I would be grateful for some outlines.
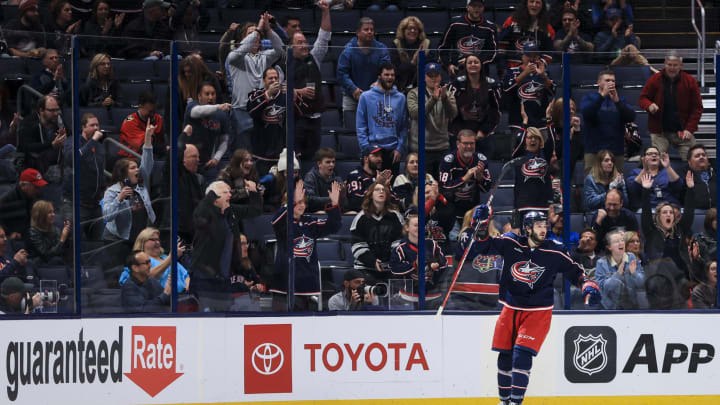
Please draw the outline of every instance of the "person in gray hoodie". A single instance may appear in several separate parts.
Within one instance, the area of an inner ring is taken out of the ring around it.
[[[361,151],[366,154],[376,145],[383,149],[383,165],[382,170],[390,169],[395,176],[399,173],[399,166],[407,147],[407,116],[406,97],[395,88],[395,66],[389,62],[385,62],[380,67],[377,82],[367,91],[362,93],[359,99],[356,120],[356,131]]]
[[[242,27],[235,29],[246,32],[240,32],[235,36],[242,38],[238,47],[234,49],[228,54],[225,67],[231,83],[232,97],[232,112],[231,116],[235,137],[234,148],[241,147],[251,149],[250,134],[254,122],[247,110],[248,95],[255,89],[262,87],[263,72],[281,58],[283,54],[283,43],[281,38],[271,30],[269,21],[270,15],[266,13],[261,16],[257,25],[251,24],[246,24]],[[271,49],[263,49],[261,43],[262,38],[269,38],[271,45]]]
[[[441,73],[442,67],[437,63],[431,62],[425,65],[425,79],[426,85],[425,98],[426,102],[424,114],[426,118],[425,135],[425,152],[427,173],[437,176],[440,164],[450,148],[448,130],[450,121],[457,116],[458,110],[454,93],[449,90],[447,85],[441,85],[442,78]],[[408,94],[407,99],[408,111],[410,120],[409,152],[418,152],[418,133],[419,105],[418,88],[413,88]]]
[[[338,60],[337,69],[337,81],[341,85],[343,92],[342,108],[345,127],[351,129],[355,122],[355,114],[358,108],[358,102],[362,93],[370,89],[377,78],[376,74],[377,70],[383,63],[390,62],[390,57],[386,45],[374,39],[374,22],[371,18],[363,17],[357,22],[356,37],[347,43]]]

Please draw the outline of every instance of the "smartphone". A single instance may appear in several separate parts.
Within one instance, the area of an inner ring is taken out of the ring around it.
[[[130,180],[127,178],[125,178],[123,182],[123,184],[127,187],[132,187]]]

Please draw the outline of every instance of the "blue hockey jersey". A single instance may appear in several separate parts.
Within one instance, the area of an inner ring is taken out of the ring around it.
[[[318,295],[321,290],[319,274],[319,264],[315,244],[316,239],[338,232],[341,226],[341,215],[339,205],[332,206],[328,205],[325,209],[327,213],[327,220],[305,215],[298,220],[293,220],[293,250],[295,270],[295,295]],[[288,272],[287,260],[288,256],[287,249],[287,234],[286,230],[287,218],[287,206],[282,206],[273,218],[272,223],[277,239],[277,250],[275,258],[275,269],[272,286],[270,292],[287,294]]]
[[[562,244],[554,241],[546,240],[539,247],[532,249],[528,246],[528,237],[520,237],[513,233],[508,233],[499,237],[490,237],[483,241],[476,239],[477,251],[483,254],[495,254],[502,255],[504,259],[503,269],[500,280],[499,303],[514,309],[536,310],[553,308],[553,281],[558,273],[562,273],[572,283],[577,285],[584,277],[584,271],[581,265],[572,260]]]

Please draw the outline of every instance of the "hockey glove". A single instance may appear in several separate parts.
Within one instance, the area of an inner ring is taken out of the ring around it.
[[[601,294],[597,283],[594,281],[584,276],[582,287],[582,292],[585,299],[585,304],[591,306],[596,306],[600,304],[601,298]]]
[[[475,209],[471,223],[471,227],[476,230],[475,237],[479,240],[483,240],[487,239],[488,235],[488,231],[490,220],[492,216],[492,207],[483,204],[479,206]]]

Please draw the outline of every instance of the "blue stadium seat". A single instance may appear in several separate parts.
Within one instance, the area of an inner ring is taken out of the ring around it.
[[[195,43],[195,47],[199,49],[204,60],[207,65],[208,60],[218,60],[218,49],[220,37],[219,33],[200,33],[199,38],[200,42]]]
[[[117,79],[123,81],[150,81],[154,76],[153,63],[152,61],[132,60],[113,60],[112,62],[113,70]]]
[[[361,16],[361,11],[356,9],[352,10],[347,10],[335,12],[331,12],[331,18],[333,33],[333,38],[337,38],[336,33],[351,33],[354,37],[358,22]],[[344,46],[346,41],[341,44],[335,44],[334,40],[332,44]]]
[[[347,257],[340,241],[329,239],[318,239],[316,242],[317,253],[320,263],[323,268],[348,268],[352,267],[352,256]]]
[[[335,109],[341,106],[342,95],[340,93],[340,86],[333,84],[327,84],[323,83],[320,88],[322,92],[325,103],[326,108],[331,109]]]
[[[629,182],[631,175],[632,171],[638,167],[639,167],[639,162],[633,162],[625,161],[624,164],[623,171],[623,175],[627,182],[628,180]]]
[[[139,95],[143,92],[148,90],[152,90],[152,84],[143,82],[145,83],[126,83],[122,85],[123,96],[129,106],[130,105],[136,107],[138,104]]]
[[[512,15],[514,11],[510,10],[494,10],[494,11],[492,15],[492,21],[497,25],[498,29],[502,30],[502,27],[506,20]],[[489,14],[488,10],[484,13],[489,16]]]
[[[340,152],[343,158],[347,160],[359,161],[361,157],[361,151],[359,145],[358,140],[356,136],[348,135],[338,135],[338,152]]]
[[[165,60],[159,61],[154,61],[154,79],[153,83],[155,84],[155,80],[169,82],[171,78],[171,66],[170,62]]]
[[[260,9],[246,8],[226,8],[222,10],[222,18],[225,23],[229,26],[230,22],[235,22],[241,25],[247,22],[257,23],[264,10]]]
[[[44,266],[36,268],[36,275],[39,280],[56,280],[58,285],[63,284],[67,286],[72,285],[73,281],[70,275],[70,271],[64,266]]]
[[[431,10],[427,11],[423,10],[413,10],[407,12],[407,16],[416,16],[423,22],[425,33],[437,33],[442,34],[449,25],[449,13],[445,10]]]
[[[80,59],[79,62],[79,77],[81,78],[81,82],[84,83],[86,78],[88,77],[90,61],[89,59]]]
[[[642,88],[652,74],[649,67],[640,65],[638,66],[613,66],[612,69],[615,74],[617,85],[625,87],[638,87]]]
[[[553,61],[548,67],[547,72],[550,77],[558,86],[557,92],[561,94],[562,92],[563,72],[561,61]]]
[[[111,115],[113,124],[117,126],[118,130],[127,116],[133,113],[137,110],[133,108],[113,108],[111,111]]]
[[[0,71],[2,80],[10,80],[19,79],[26,80],[30,78],[27,67],[25,59],[15,58],[2,59],[2,70]]]
[[[501,161],[494,161],[490,160],[488,169],[490,170],[492,180],[497,182],[501,169],[505,162]],[[506,174],[501,184],[514,184],[514,171],[511,171]]]
[[[495,193],[494,198],[492,203],[494,211],[505,211],[512,210],[514,206],[514,187],[507,187],[499,186]],[[482,193],[480,199],[484,203],[489,196],[489,192],[487,193]]]
[[[121,290],[118,288],[103,288],[88,295],[89,303],[83,310],[84,312],[101,314],[110,313],[120,313],[124,312],[121,303]],[[168,310],[170,309],[168,305]]]
[[[579,108],[581,101],[585,95],[590,94],[596,93],[599,91],[595,88],[572,88],[571,91],[571,97],[575,102],[579,110]],[[622,92],[621,95],[623,94]]]
[[[640,88],[633,88],[629,89],[621,89],[618,94],[626,99],[625,100],[637,110],[641,108],[638,107],[638,102],[642,89]]]
[[[158,109],[162,109],[166,105],[170,103],[169,96],[170,95],[168,91],[169,85],[165,83],[160,83],[154,82],[152,86],[152,90],[156,97]]]
[[[350,226],[352,222],[356,215],[341,215],[342,223],[340,230],[335,234],[329,235],[328,238],[342,241],[349,242],[351,238],[350,231]],[[325,215],[320,217],[326,217]],[[349,256],[352,257],[352,255]]]
[[[92,266],[82,266],[82,285],[84,288],[97,289],[107,288],[107,286],[103,271],[100,267]]]
[[[694,219],[692,227],[692,233],[695,234],[700,233],[704,231],[704,228],[705,214],[700,212],[696,210],[694,215]]]
[[[367,11],[367,10],[363,12],[363,16],[366,17],[372,18],[375,24],[375,32],[380,34],[393,33],[395,32],[400,21],[402,16],[399,12],[377,11]]]
[[[571,232],[580,232],[586,227],[585,218],[584,214],[580,213],[572,213],[571,216],[571,224],[570,228]]]
[[[44,68],[40,60],[30,59],[26,59],[26,65],[27,73],[31,76],[32,76],[42,71]],[[5,61],[4,59],[3,62]]]
[[[336,66],[334,62],[330,61],[326,61],[321,63],[320,69],[322,81],[325,83],[335,84],[336,80]]]
[[[343,128],[340,119],[340,114],[338,110],[334,109],[328,110],[323,112],[321,118],[321,123],[323,128],[332,128],[334,129],[339,128]]]
[[[576,64],[571,64],[571,68],[570,72],[571,78],[571,84],[574,86],[580,85],[587,86],[593,85],[597,83],[597,78],[598,74],[604,67],[600,65]]]
[[[336,135],[335,133],[323,133],[321,134],[321,138],[320,147],[323,148],[332,148],[332,149],[337,151],[338,149],[338,145]]]
[[[359,160],[353,160],[351,161],[336,161],[335,173],[342,178],[345,179],[350,172],[360,166]]]

